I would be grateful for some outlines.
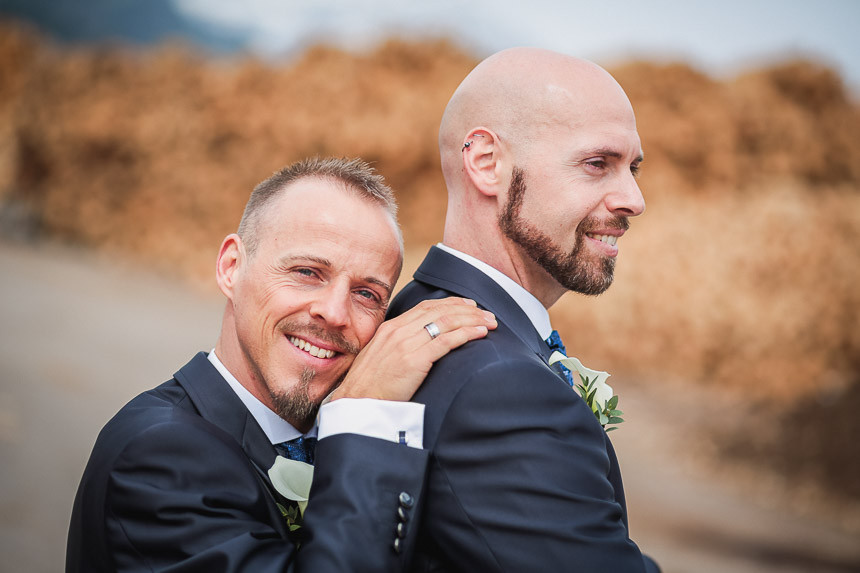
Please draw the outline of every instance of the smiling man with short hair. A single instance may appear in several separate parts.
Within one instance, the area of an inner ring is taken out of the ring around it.
[[[400,544],[426,471],[427,453],[422,450],[423,406],[407,403],[436,358],[495,327],[494,318],[467,299],[453,298],[422,305],[380,327],[402,264],[402,244],[390,190],[368,165],[358,160],[312,159],[290,166],[259,185],[252,195],[238,234],[224,238],[218,257],[215,276],[226,301],[221,331],[213,352],[198,354],[167,382],[133,399],[101,431],[83,476],[74,505],[67,550],[67,571],[397,571],[403,566]],[[295,529],[296,499],[275,488],[270,472],[278,455],[298,464],[314,463],[312,495],[301,528]]]

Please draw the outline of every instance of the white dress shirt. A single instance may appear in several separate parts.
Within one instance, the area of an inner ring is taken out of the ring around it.
[[[471,265],[489,277],[508,293],[529,318],[542,339],[547,340],[553,331],[548,312],[541,302],[522,286],[500,271],[474,257],[440,243],[436,243],[437,247]]]
[[[305,436],[322,439],[335,434],[350,433],[402,443],[418,449],[423,449],[423,426],[424,404],[368,399],[345,399],[323,402],[316,424]],[[302,435],[299,431],[251,394],[219,360],[213,349],[208,356],[209,360],[227,382],[255,419],[271,442],[275,444],[294,439]]]

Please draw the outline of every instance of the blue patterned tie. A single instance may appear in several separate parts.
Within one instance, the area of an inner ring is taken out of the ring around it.
[[[557,330],[553,330],[550,336],[546,341],[551,351],[557,351],[567,356],[565,347]],[[573,387],[574,383],[571,371],[567,367],[560,363],[557,363],[561,370],[568,384]]]
[[[295,460],[310,464],[314,464],[314,449],[318,438],[301,436],[292,440],[273,445],[279,455],[291,460]]]

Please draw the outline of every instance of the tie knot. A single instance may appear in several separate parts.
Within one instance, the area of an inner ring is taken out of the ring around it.
[[[565,347],[557,330],[553,330],[550,336],[546,341],[551,351],[557,351],[561,353],[566,355],[566,351]]]
[[[558,351],[566,356],[566,349],[557,330],[553,330],[550,336],[546,341],[551,351]],[[558,363],[558,367],[563,377],[569,386],[573,387],[574,383],[572,373],[567,367],[560,363]]]
[[[310,464],[314,464],[314,452],[317,438],[300,436],[300,437],[274,445],[274,447],[278,454],[288,459],[299,461]]]

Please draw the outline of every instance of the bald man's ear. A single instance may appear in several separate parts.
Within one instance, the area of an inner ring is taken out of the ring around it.
[[[246,257],[245,249],[241,239],[237,234],[230,234],[223,241],[220,249],[216,265],[216,280],[219,287],[222,292],[228,299],[232,300],[235,286]]]
[[[507,178],[505,177],[506,167],[504,159],[504,146],[495,132],[486,128],[480,127],[470,131],[464,142],[462,151],[465,173],[475,187],[483,194],[489,196],[496,196],[503,191],[506,186]]]

